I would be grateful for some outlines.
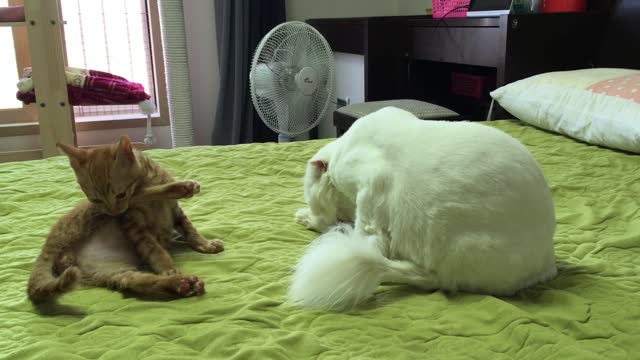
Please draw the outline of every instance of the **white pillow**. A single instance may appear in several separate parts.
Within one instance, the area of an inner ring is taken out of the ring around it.
[[[514,82],[497,89],[490,94],[505,110],[526,123],[551,131],[563,134],[588,143],[632,152],[640,153],[640,70],[598,68],[572,71],[545,73]]]

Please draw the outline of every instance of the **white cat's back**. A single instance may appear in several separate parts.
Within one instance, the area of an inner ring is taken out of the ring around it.
[[[371,178],[388,177],[390,187],[379,194],[386,202],[386,213],[379,216],[391,234],[388,257],[407,258],[427,268],[437,268],[444,288],[468,290],[498,289],[505,293],[525,282],[534,283],[542,279],[528,278],[529,274],[541,274],[548,268],[549,276],[554,275],[553,235],[555,231],[555,215],[553,203],[546,181],[536,161],[523,144],[501,131],[481,124],[461,122],[422,121],[405,111],[394,108],[385,108],[356,122],[345,135],[334,154],[330,171],[337,188],[353,199],[360,188],[371,183]],[[509,280],[499,274],[506,271],[513,273]],[[498,279],[505,284],[493,284],[494,279]]]
[[[305,195],[310,207],[296,214],[296,220],[309,228],[326,229],[326,224],[340,222],[335,210],[348,209],[354,221],[353,229],[343,226],[323,234],[305,254],[297,265],[288,297],[296,303],[314,307],[349,308],[369,298],[382,282],[403,283],[430,289],[456,290],[498,295],[510,295],[521,289],[553,277],[556,273],[553,239],[555,228],[555,215],[552,197],[540,167],[526,147],[502,131],[476,123],[423,121],[400,109],[385,108],[360,119],[339,139],[320,150],[308,163],[305,178]]]

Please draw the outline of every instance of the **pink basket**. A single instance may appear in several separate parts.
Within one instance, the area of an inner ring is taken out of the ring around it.
[[[451,78],[452,87],[451,90],[452,94],[480,99],[487,93],[492,81],[496,81],[494,76],[475,75],[456,72],[451,72]]]
[[[432,0],[432,13],[433,18],[438,19],[445,17],[448,18],[457,18],[466,17],[468,7],[470,3],[470,0]]]

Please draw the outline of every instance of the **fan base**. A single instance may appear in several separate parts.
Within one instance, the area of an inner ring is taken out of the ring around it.
[[[292,141],[292,137],[286,134],[278,134],[278,142],[281,143],[285,143],[290,142]]]

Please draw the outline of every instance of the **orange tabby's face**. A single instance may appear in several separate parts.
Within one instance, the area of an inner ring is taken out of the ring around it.
[[[101,209],[104,213],[114,216],[124,213],[129,207],[131,198],[138,180],[141,176],[141,172],[130,142],[128,138],[123,136],[118,144],[110,145],[92,149],[84,150],[62,144],[58,145],[68,156],[79,185],[89,200]]]

